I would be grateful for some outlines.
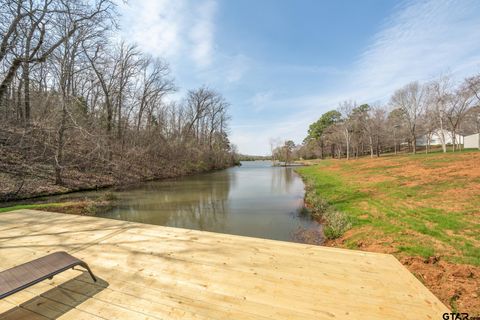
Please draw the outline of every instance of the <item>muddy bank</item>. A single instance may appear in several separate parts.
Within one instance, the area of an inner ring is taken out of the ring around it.
[[[195,174],[204,173],[228,168],[230,166],[226,166],[221,168],[197,169],[186,170],[173,167],[170,173],[154,174],[148,176],[137,174],[134,172],[126,172],[122,174],[89,173],[72,170],[67,171],[62,185],[56,184],[53,174],[46,172],[44,174],[26,175],[20,179],[16,175],[5,172],[0,172],[0,200],[1,206],[9,206],[9,203],[26,200],[72,193],[84,191],[89,191],[105,189],[113,187],[118,188],[129,188],[145,182],[183,177]]]

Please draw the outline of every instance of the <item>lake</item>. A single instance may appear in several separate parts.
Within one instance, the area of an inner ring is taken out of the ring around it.
[[[122,191],[114,191],[115,196],[119,199],[113,209],[97,215],[103,217],[152,224],[272,239],[298,242],[321,243],[321,225],[312,219],[304,207],[304,185],[301,179],[292,168],[272,167],[269,161],[242,162],[242,166],[219,171],[174,179],[146,183],[138,187]]]

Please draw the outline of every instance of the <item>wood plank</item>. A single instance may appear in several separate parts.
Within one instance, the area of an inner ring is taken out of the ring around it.
[[[0,314],[4,313],[16,307],[16,305],[11,303],[4,300],[0,300]]]
[[[366,290],[360,294],[348,294],[348,289],[320,286],[314,286],[306,282],[298,284],[292,284],[288,282],[269,283],[261,279],[232,274],[225,274],[219,277],[215,269],[211,272],[202,272],[202,279],[193,278],[191,273],[170,273],[161,271],[156,273],[142,271],[138,278],[130,276],[122,267],[115,272],[136,286],[166,287],[169,291],[181,292],[180,288],[189,282],[204,287],[206,291],[225,297],[236,298],[242,308],[246,307],[242,304],[242,300],[250,299],[260,303],[270,305],[276,308],[286,308],[292,311],[299,310],[307,314],[314,315],[322,311],[321,306],[316,303],[321,300],[325,305],[330,306],[330,313],[335,314],[335,307],[339,296],[343,298],[342,306],[349,309],[352,315],[361,310],[367,310],[374,313],[378,311],[378,306],[388,305],[391,310],[402,315],[405,307],[418,308],[420,312],[423,303],[417,303],[418,297],[411,297],[401,300],[397,298],[387,289],[382,290],[378,289],[383,295],[372,296]],[[222,303],[224,299],[217,299],[210,302],[216,304]],[[298,290],[299,285],[311,290]],[[434,308],[429,305],[423,306],[426,310]],[[190,296],[197,296],[192,293],[190,288]],[[168,283],[170,278],[176,281]],[[194,270],[193,274],[200,274]],[[214,275],[206,278],[205,275]]]
[[[35,313],[31,311],[18,307],[15,308],[5,313],[1,314],[0,315],[0,320],[46,320],[50,318],[48,318],[43,316]]]
[[[88,263],[101,281],[95,284],[82,271],[70,271],[9,297],[0,308],[8,313],[18,308],[16,318],[29,312],[40,317],[64,319],[121,319],[330,319],[403,319],[411,317],[426,319],[438,319],[449,310],[391,255],[348,250],[166,227],[89,217],[67,215],[29,210],[20,210],[0,215],[0,245],[0,268],[4,269],[56,250],[66,250]]]

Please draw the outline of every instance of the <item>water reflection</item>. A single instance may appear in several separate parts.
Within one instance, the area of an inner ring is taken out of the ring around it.
[[[279,190],[287,193],[291,192],[291,187],[295,185],[294,180],[294,173],[292,168],[290,167],[283,168],[279,167],[273,169],[272,171],[272,175],[271,188],[272,192]]]
[[[315,243],[321,242],[319,225],[303,212],[304,185],[300,178],[291,168],[271,167],[270,162],[262,161],[246,162],[241,166],[220,171],[173,180],[148,183],[139,188],[117,192],[117,197],[121,200],[118,206],[102,215],[110,218],[154,224],[250,236],[282,240]]]
[[[123,191],[116,195],[121,200],[116,208],[108,212],[103,216],[118,219],[160,225],[203,230],[224,230],[225,220],[228,213],[228,207],[227,203],[230,187],[234,178],[228,179],[224,177],[212,177],[208,175],[199,175],[199,176],[170,181],[149,183],[142,187],[134,190]]]

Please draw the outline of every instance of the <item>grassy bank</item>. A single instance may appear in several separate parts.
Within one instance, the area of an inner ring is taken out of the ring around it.
[[[420,270],[415,265],[417,260],[422,261],[425,265],[442,266],[445,272],[437,277],[442,278],[455,268],[463,266],[469,270],[459,277],[462,282],[473,280],[472,287],[466,287],[463,293],[455,292],[445,287],[432,288],[438,281],[430,284],[432,290],[454,309],[461,306],[480,313],[480,288],[478,279],[480,267],[480,152],[464,152],[443,154],[442,153],[401,156],[392,156],[372,159],[368,158],[348,161],[342,160],[331,160],[317,161],[315,165],[298,169],[307,184],[307,199],[323,199],[335,210],[344,213],[352,226],[341,238],[326,243],[334,246],[389,253],[393,253],[423,281],[429,284],[431,271]],[[445,290],[444,294],[438,290]]]
[[[48,198],[37,203],[27,203],[13,204],[10,206],[0,207],[0,213],[21,209],[30,209],[64,213],[82,215],[94,215],[100,212],[103,212],[112,208],[117,200],[116,196],[112,193],[107,191],[96,197],[86,198],[70,197],[66,196],[65,199],[59,199],[55,202],[48,202]]]

